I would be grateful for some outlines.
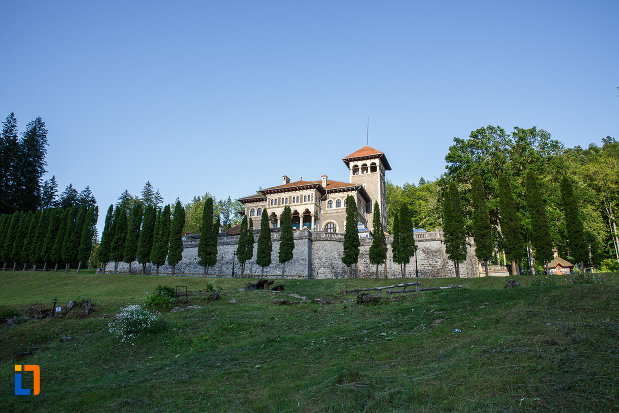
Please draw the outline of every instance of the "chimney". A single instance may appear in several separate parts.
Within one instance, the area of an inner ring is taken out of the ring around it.
[[[558,250],[557,248],[553,248],[553,254],[554,258],[558,258]]]
[[[290,179],[287,175],[283,175],[283,184],[288,184],[290,183]]]
[[[325,189],[327,185],[327,175],[322,175],[322,185]]]

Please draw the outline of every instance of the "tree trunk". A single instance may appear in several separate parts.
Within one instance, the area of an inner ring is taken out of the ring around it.
[[[484,262],[485,272],[485,276],[488,277],[489,275],[488,265],[488,261],[486,259]]]
[[[47,260],[46,262],[45,260],[43,270],[41,271],[45,272],[47,269]]]
[[[547,274],[549,274],[548,262],[546,261],[544,262],[545,272]]]
[[[386,262],[383,264],[384,268],[384,278],[387,279],[387,267]]]
[[[454,261],[455,274],[456,278],[460,278],[459,263],[460,262]]]
[[[142,274],[145,275],[146,273],[146,263],[143,263],[142,266]]]
[[[7,262],[5,261],[3,264],[3,271],[7,270],[6,269]]]
[[[172,276],[175,276],[175,265],[173,265],[172,268]]]
[[[284,276],[285,272],[285,267],[286,263],[284,263],[286,262],[282,263],[282,276]]]
[[[512,271],[512,275],[520,275],[519,268],[519,267],[516,262],[517,261],[512,261],[511,263]]]
[[[24,263],[23,266],[22,271],[25,271],[27,266],[27,263]]]
[[[65,273],[68,273],[69,269],[69,265],[71,264],[67,263],[65,265]]]
[[[376,272],[375,277],[378,278],[378,264],[376,264]]]
[[[35,264],[37,263],[33,264],[33,268],[32,271],[35,272],[36,272],[37,265]]]
[[[404,263],[403,266],[403,278],[406,278],[406,263]]]
[[[264,265],[262,268],[261,266],[261,275],[264,276],[264,267],[265,269]]]
[[[15,272],[16,270],[16,261],[14,261],[13,270],[11,271]]]
[[[58,267],[58,263],[55,263],[54,273],[55,272],[57,272]]]
[[[534,259],[533,252],[531,246],[527,246],[527,255],[529,267],[530,275],[535,275],[534,263]]]
[[[114,272],[117,273],[118,273],[118,268],[119,262],[117,261],[115,261]]]
[[[132,267],[132,262],[129,262],[129,274],[133,273],[132,272],[132,268],[131,265]]]
[[[81,268],[82,263],[83,262],[79,261],[77,269],[77,272],[78,274]]]
[[[156,265],[156,274],[158,277],[159,273],[159,265]]]
[[[207,267],[205,264],[203,267],[203,275],[205,275],[206,277],[207,273]]]

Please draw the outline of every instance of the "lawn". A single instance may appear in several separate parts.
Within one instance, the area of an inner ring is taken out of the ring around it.
[[[24,312],[33,304],[49,305],[55,297],[61,306],[80,297],[92,299],[96,311],[91,318],[69,317],[28,321],[11,328],[0,328],[0,405],[3,411],[262,411],[529,411],[533,410],[608,411],[617,408],[619,322],[617,315],[618,275],[604,275],[604,281],[592,284],[570,284],[567,278],[558,278],[555,286],[533,286],[530,277],[519,276],[520,288],[504,288],[506,278],[463,279],[421,279],[423,287],[463,284],[465,288],[397,295],[374,305],[358,305],[354,295],[341,295],[343,289],[388,285],[403,280],[282,280],[285,292],[241,291],[249,279],[122,275],[0,272],[0,313],[9,309]],[[167,326],[164,331],[139,337],[133,344],[122,343],[108,332],[107,324],[123,305],[143,303],[158,285],[186,285],[190,291],[204,290],[209,282],[221,290],[221,299],[207,302],[206,295],[192,296],[180,306],[197,305],[201,308],[161,314]],[[41,394],[37,396],[14,396],[14,364],[37,364],[41,366]],[[298,305],[276,305],[273,300],[301,301]],[[313,303],[314,298],[329,300],[331,304]]]

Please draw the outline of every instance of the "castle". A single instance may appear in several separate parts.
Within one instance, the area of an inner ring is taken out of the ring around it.
[[[386,212],[385,171],[392,170],[385,154],[369,146],[365,146],[342,159],[351,174],[348,182],[329,180],[327,175],[322,175],[321,180],[313,181],[300,180],[292,183],[285,174],[281,185],[259,190],[258,194],[238,199],[246,208],[240,213],[253,220],[253,228],[259,228],[262,211],[267,210],[272,228],[279,228],[281,215],[286,205],[291,208],[293,228],[298,230],[303,228],[330,233],[344,233],[346,217],[346,197],[351,194],[356,201],[358,212],[358,225],[360,229],[373,230],[372,218],[374,203],[378,202],[383,229],[387,227]]]

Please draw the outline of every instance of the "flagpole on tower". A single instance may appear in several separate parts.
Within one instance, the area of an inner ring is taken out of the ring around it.
[[[369,145],[369,115],[367,120],[366,135],[366,145]]]

